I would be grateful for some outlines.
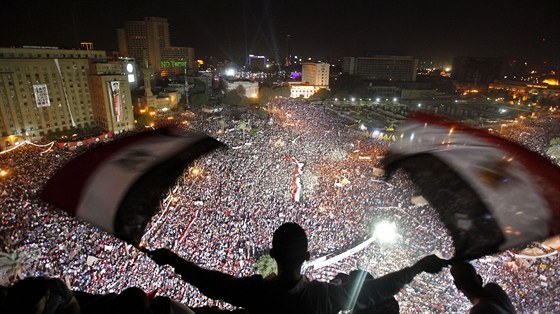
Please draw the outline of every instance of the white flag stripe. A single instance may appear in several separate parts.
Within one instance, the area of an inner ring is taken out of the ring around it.
[[[200,139],[200,137],[187,138],[183,137],[174,137],[162,135],[155,136],[124,148],[104,163],[100,165],[88,180],[75,215],[111,233],[114,233],[114,218],[121,202],[132,185],[149,169],[158,163],[169,158],[176,153]],[[108,181],[107,178],[114,178]]]
[[[549,234],[549,222],[551,215],[547,201],[540,192],[538,185],[532,178],[530,171],[508,153],[484,139],[459,130],[456,131],[449,127],[431,124],[412,122],[405,129],[402,141],[393,145],[391,149],[395,153],[405,155],[412,155],[420,153],[430,153],[438,157],[454,169],[477,193],[487,207],[492,209],[491,213],[506,239],[499,249],[517,246],[534,240],[546,238]],[[486,173],[490,173],[494,171],[507,173],[506,182],[499,182],[494,186],[480,178]]]

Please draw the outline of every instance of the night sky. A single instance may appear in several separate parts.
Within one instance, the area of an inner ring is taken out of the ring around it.
[[[560,0],[511,1],[493,0],[480,1],[398,0],[371,1],[348,0],[343,1],[243,0],[124,1],[90,0],[29,0],[2,0],[0,6],[0,21],[1,27],[0,43],[2,47],[29,45],[76,47],[78,41],[92,41],[98,50],[116,50],[117,45],[115,29],[121,27],[124,21],[141,19],[145,16],[167,17],[170,24],[172,46],[193,46],[198,57],[211,55],[232,60],[242,60],[245,54],[262,54],[274,59],[278,50],[280,58],[285,56],[286,34],[292,35],[291,51],[295,54],[318,59],[375,54],[413,55],[423,60],[450,61],[457,55],[486,56],[499,56],[533,62],[547,62],[556,67],[560,62]]]

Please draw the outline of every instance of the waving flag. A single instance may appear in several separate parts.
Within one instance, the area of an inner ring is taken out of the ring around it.
[[[219,141],[202,134],[188,133],[172,128],[165,128],[131,136],[91,150],[77,157],[62,168],[49,180],[42,193],[41,197],[64,210],[107,231],[128,242],[138,245],[148,222],[156,211],[162,195],[175,181],[183,171],[185,166],[200,156],[223,145]]]
[[[295,171],[293,175],[293,181],[292,198],[292,202],[300,202],[302,191],[302,182],[301,178],[302,170],[304,163],[300,162],[294,157],[284,157],[285,160],[288,160],[292,162],[296,167]]]
[[[391,146],[389,156],[385,159],[386,173],[389,177],[396,169],[403,168],[420,189],[423,195],[437,211],[442,221],[451,232],[457,259],[471,259],[546,238],[560,232],[560,169],[541,156],[519,145],[477,129],[425,113],[417,113],[405,126],[401,140]]]

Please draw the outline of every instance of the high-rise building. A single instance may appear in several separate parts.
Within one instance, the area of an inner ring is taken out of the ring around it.
[[[418,64],[418,60],[410,56],[391,56],[377,55],[379,56],[363,57],[345,57],[343,61],[343,73],[345,73],[358,76],[365,80],[399,81],[415,81]]]
[[[267,62],[266,61],[266,56],[254,55],[250,54],[248,57],[247,63],[251,70],[253,70],[253,69],[262,71],[266,69]]]
[[[330,63],[320,63],[306,62],[302,64],[301,82],[294,82],[290,83],[290,93],[292,98],[308,98],[321,89],[328,89],[329,85]]]
[[[0,146],[4,148],[22,139],[43,137],[48,133],[98,125],[104,126],[108,131],[117,131],[133,128],[132,106],[129,88],[122,61],[113,63],[116,70],[91,71],[91,63],[111,64],[106,62],[106,54],[102,51],[66,50],[49,47],[26,47],[24,48],[0,48]],[[104,123],[105,119],[99,117],[96,113],[102,111],[112,107],[115,115],[119,115],[112,124]],[[96,84],[96,78],[110,74],[104,84]],[[113,97],[108,97],[110,91]],[[102,97],[98,95],[104,93]]]
[[[134,129],[134,121],[132,100],[128,78],[123,67],[123,62],[90,63],[90,92],[92,100],[93,117],[97,125],[103,128],[103,129],[118,132]]]
[[[291,64],[291,59],[292,55],[291,48],[291,43],[292,39],[290,34],[287,34],[286,37],[286,52],[284,65],[286,66],[290,66]]]
[[[302,64],[302,83],[314,86],[318,86],[322,88],[328,88],[329,84],[329,76],[330,64],[326,63],[317,63],[307,62]]]
[[[117,37],[120,56],[134,58],[138,63],[140,67],[144,67],[149,63],[159,75],[164,76],[182,74],[187,68],[192,69],[196,68],[194,49],[189,47],[172,47],[170,41],[169,24],[167,18],[155,17],[145,17],[143,21],[128,21],[124,23],[124,28],[117,29]]]

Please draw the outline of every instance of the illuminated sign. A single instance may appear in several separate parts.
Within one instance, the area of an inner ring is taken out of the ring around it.
[[[182,61],[166,60],[162,60],[160,63],[160,67],[163,68],[183,68],[187,67],[187,61]]]

